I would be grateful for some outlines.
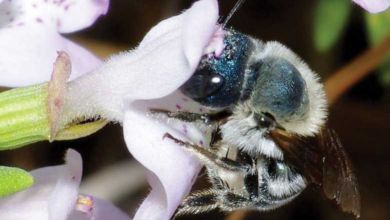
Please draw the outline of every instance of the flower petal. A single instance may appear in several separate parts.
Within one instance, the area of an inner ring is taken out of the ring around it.
[[[130,220],[129,216],[127,216],[124,212],[120,210],[112,204],[106,201],[96,198],[95,197],[94,203],[93,216],[92,220],[105,220],[109,219],[120,220]]]
[[[356,3],[371,13],[377,13],[382,12],[389,8],[390,4],[390,0],[352,0]]]
[[[216,25],[218,17],[218,7],[215,7],[217,0],[200,0],[189,9],[180,15],[162,22],[152,29],[146,36],[145,40],[141,42],[140,47],[134,50],[114,56],[107,62],[91,74],[88,74],[69,85],[68,94],[70,107],[66,110],[75,115],[79,115],[79,112],[72,112],[72,106],[86,106],[90,108],[88,112],[96,112],[103,117],[111,120],[122,121],[125,108],[124,109],[125,102],[142,99],[154,99],[166,96],[174,91],[190,78],[198,64],[202,56],[204,51],[213,37],[213,31],[217,31]],[[195,29],[183,22],[190,20]],[[190,39],[194,41],[194,45],[191,47],[188,43]],[[96,109],[91,110],[91,106],[95,107]],[[88,99],[88,105],[84,102]],[[199,25],[196,21],[200,21]]]
[[[52,192],[48,201],[49,209],[49,220],[65,220],[74,208],[76,203],[76,199],[78,194],[78,190],[81,179],[82,173],[82,160],[80,154],[75,151],[71,149],[67,151],[66,158],[66,165],[64,170],[57,182]]]
[[[109,0],[76,0],[68,1],[68,6],[64,3],[63,6],[65,13],[59,18],[58,30],[59,32],[64,33],[68,33],[83,29],[92,25],[101,15],[105,15],[107,13],[109,6]]]
[[[206,47],[210,41],[214,34],[219,28],[219,26],[216,26],[219,14],[218,1],[206,0],[204,1],[198,1],[189,9],[187,11],[184,22],[185,26],[183,36],[183,42],[184,52],[189,63],[191,67],[196,67],[192,70],[194,71],[199,62],[202,55]]]
[[[57,56],[57,51],[64,51],[70,55],[72,66],[71,80],[92,70],[102,63],[100,60],[83,48],[64,38],[56,32],[43,25],[35,24],[35,25],[6,28],[0,29],[0,48],[7,52],[0,53],[0,86],[16,87],[29,85],[48,81],[52,72],[53,64]]]
[[[190,102],[178,93],[173,94],[159,100],[130,102],[130,100],[141,99],[151,99],[163,97],[174,91],[191,76],[199,62],[204,51],[216,30],[216,25],[218,17],[218,9],[217,2],[213,0],[202,0],[195,3],[192,7],[182,14],[162,22],[150,31],[140,45],[142,51],[152,52],[153,56],[143,58],[144,63],[141,67],[153,63],[141,76],[137,75],[138,82],[132,85],[136,89],[127,96],[130,103],[123,120],[125,140],[131,153],[139,161],[151,172],[148,177],[152,190],[138,210],[134,218],[136,220],[170,219],[183,198],[189,191],[200,168],[200,164],[173,142],[169,140],[163,140],[164,134],[169,133],[182,140],[190,140],[200,144],[208,144],[209,138],[201,131],[192,124],[181,122],[174,122],[168,123],[148,116],[149,108],[160,108],[170,110],[175,110],[184,108],[192,112],[197,112],[199,108],[196,103]],[[192,45],[186,38],[194,40]],[[161,48],[161,38],[165,45]],[[161,61],[156,64],[155,60]],[[150,62],[146,58],[151,58]],[[175,49],[179,50],[172,53]],[[178,102],[186,102],[181,104]]]
[[[66,193],[72,192],[78,189],[80,179],[81,165],[81,158],[79,154],[73,150],[69,150],[66,158],[67,164],[60,166],[47,167],[35,170],[30,173],[35,177],[35,182],[33,186],[26,190],[5,198],[0,199],[0,206],[1,210],[0,215],[0,219],[36,220],[63,220],[67,218],[69,207],[73,207],[77,197],[73,197],[73,193],[70,195],[66,195]],[[54,199],[49,202],[49,199]]]
[[[203,54],[203,50],[205,49],[212,38],[217,26],[216,25],[218,18],[218,5],[216,0],[202,0],[192,4],[194,5],[180,15],[162,21],[148,32],[136,51],[131,51],[135,57],[136,63],[133,69],[130,65],[126,72],[127,77],[131,77],[131,85],[126,92],[128,99],[151,99],[163,97],[174,91],[190,77],[197,66]],[[118,71],[112,70],[108,73],[112,74],[114,72],[123,72],[123,63],[121,59],[125,59],[128,63],[128,59],[125,54],[113,58],[111,64],[106,66],[110,68],[117,67]]]
[[[183,14],[175,16],[166,19],[160,22],[155,26],[145,35],[143,39],[140,43],[138,47],[138,49],[142,49],[149,44],[150,44],[157,40],[158,41],[161,37],[165,38],[166,35],[172,34],[175,30],[179,30],[182,28],[183,24]]]
[[[35,23],[39,23],[48,27],[54,31],[65,33],[73,32],[91,26],[100,15],[106,14],[109,4],[109,0],[63,0],[53,1],[31,0],[27,2],[24,0],[14,0],[10,1],[7,1],[0,5],[0,11],[4,11],[0,17],[0,26],[4,26],[9,25],[14,26],[22,23],[28,26]]]
[[[196,143],[207,146],[211,135],[205,135],[206,130],[203,131],[196,127],[192,124],[179,121],[171,121],[168,125],[166,121],[161,121],[149,116],[147,112],[151,108],[156,108],[165,109],[173,111],[179,108],[185,111],[190,111],[195,112],[199,111],[199,105],[186,99],[181,95],[176,93],[162,99],[150,101],[142,101],[134,102],[126,113],[124,123],[124,132],[125,140],[130,151],[135,158],[151,171],[148,177],[149,182],[152,188],[151,192],[138,210],[134,218],[136,220],[170,219],[176,209],[181,202],[184,196],[187,195],[195,179],[201,165],[179,146],[168,139],[163,140],[163,136],[167,132],[182,140],[190,140]]]

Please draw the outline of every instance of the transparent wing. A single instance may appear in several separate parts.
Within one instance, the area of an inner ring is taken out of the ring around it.
[[[307,180],[315,184],[321,186],[326,197],[335,201],[342,211],[354,214],[358,218],[360,215],[360,196],[358,188],[357,179],[352,168],[352,164],[337,135],[332,129],[323,129],[320,134],[314,137],[301,137],[290,134],[280,130],[271,131],[270,136],[284,152],[285,160],[304,172]]]

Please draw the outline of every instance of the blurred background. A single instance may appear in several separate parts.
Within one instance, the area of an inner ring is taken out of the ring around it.
[[[369,48],[374,47],[390,36],[390,11],[377,15],[369,15],[349,0],[256,0],[248,0],[232,19],[230,25],[237,30],[265,41],[276,40],[288,46],[298,54],[316,71],[321,75],[324,81],[341,69]],[[329,125],[337,131],[354,165],[359,182],[362,201],[361,219],[390,220],[390,60],[389,56],[370,57],[382,62],[377,67],[349,89],[330,107]],[[110,124],[94,135],[75,141],[49,143],[43,142],[31,146],[8,152],[0,152],[0,163],[19,167],[30,170],[38,167],[62,163],[62,158],[67,147],[75,148],[82,154],[84,161],[84,180],[97,190],[93,177],[107,169],[112,169],[119,174],[112,181],[125,183],[120,192],[100,192],[103,196],[107,196],[128,213],[132,215],[149,190],[141,170],[133,160],[124,143],[121,126],[117,124]],[[159,21],[173,15],[190,6],[193,1],[187,0],[125,0],[111,0],[110,12],[91,28],[68,36],[74,40],[88,47],[103,58],[110,54],[123,50],[134,49],[147,31]],[[305,192],[288,205],[267,213],[252,212],[229,214],[215,211],[208,214],[179,218],[184,219],[265,219],[269,220],[306,219],[328,220],[333,219],[355,219],[351,215],[343,213],[329,201],[325,199],[317,189],[309,187]],[[221,16],[226,16],[236,0],[220,0]],[[203,188],[208,186],[206,179],[202,174],[194,188]],[[98,180],[102,188],[109,188],[111,183]],[[364,59],[357,65],[365,66]]]

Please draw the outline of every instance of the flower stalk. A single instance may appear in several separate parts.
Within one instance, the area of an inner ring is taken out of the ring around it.
[[[63,52],[59,52],[56,62],[54,64],[54,68],[50,82],[48,83],[13,89],[0,93],[0,150],[8,150],[20,147],[36,142],[46,140],[50,141],[59,140],[67,140],[76,139],[87,136],[99,130],[108,123],[104,120],[97,120],[83,123],[84,117],[71,118],[67,117],[63,118],[63,111],[64,101],[66,94],[67,81],[69,77],[71,69],[69,56]]]

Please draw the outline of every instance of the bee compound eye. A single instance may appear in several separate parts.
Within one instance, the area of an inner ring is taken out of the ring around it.
[[[248,58],[251,53],[253,46],[253,44],[249,37],[232,31],[228,31],[224,39],[225,48],[224,49],[219,57],[203,56],[198,67],[194,74],[180,89],[183,93],[185,95],[204,106],[215,108],[227,108],[237,104],[240,100],[244,89],[243,85],[245,80],[245,74]]]
[[[224,78],[221,76],[211,71],[206,68],[198,71],[181,87],[181,91],[187,96],[193,99],[199,99],[204,98],[211,95],[215,93],[222,87],[224,82]]]

